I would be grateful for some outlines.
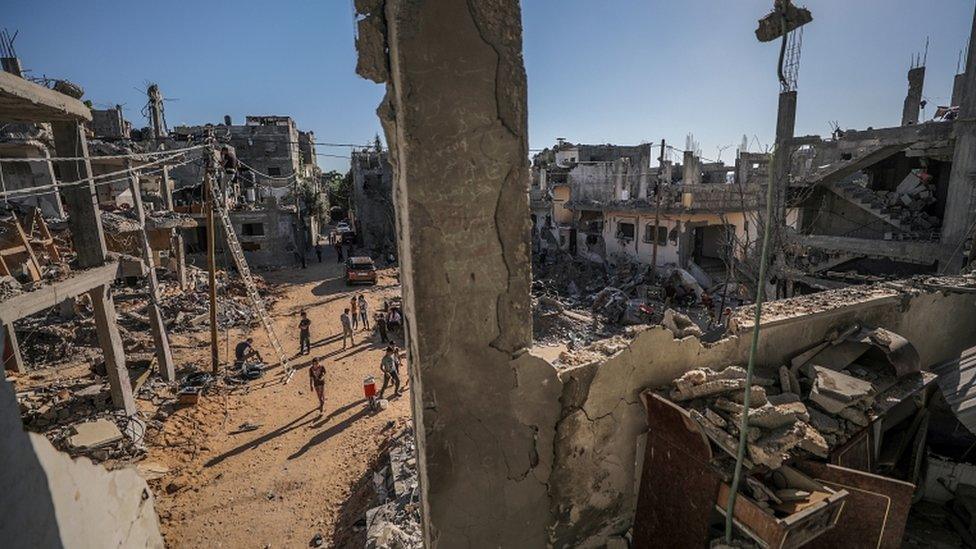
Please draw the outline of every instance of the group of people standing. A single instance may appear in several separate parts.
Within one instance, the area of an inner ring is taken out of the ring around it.
[[[343,347],[345,350],[347,337],[351,346],[355,345],[354,336],[355,330],[370,330],[369,305],[363,293],[351,297],[349,307],[345,307],[340,317]],[[388,343],[380,363],[380,369],[383,374],[383,382],[378,398],[382,398],[387,388],[392,385],[395,397],[401,395],[401,382],[400,371],[402,363],[401,352],[395,344],[387,339],[385,330],[382,330],[383,342]],[[318,400],[318,409],[321,414],[324,407],[325,399],[325,367],[319,357],[314,357],[309,371],[309,383]],[[299,354],[311,354],[311,339],[310,335],[311,321],[305,311],[301,311],[299,323]],[[383,326],[385,327],[387,313],[383,313]]]
[[[342,329],[342,334],[343,349],[346,349],[346,339],[348,338],[351,346],[355,345],[354,336],[354,331],[362,325],[362,330],[369,330],[369,306],[364,296],[361,294],[352,296],[350,302],[350,307],[344,309],[344,311],[340,316],[340,321]]]

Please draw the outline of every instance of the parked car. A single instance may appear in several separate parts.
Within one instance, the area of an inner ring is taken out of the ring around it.
[[[377,284],[377,275],[375,266],[373,261],[370,257],[364,256],[358,256],[347,259],[346,264],[346,284],[349,285],[360,283],[373,284]]]
[[[336,224],[336,232],[340,234],[349,233],[353,232],[353,231],[347,221],[342,221]]]

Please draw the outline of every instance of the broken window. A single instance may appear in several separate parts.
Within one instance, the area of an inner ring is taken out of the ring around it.
[[[645,229],[643,239],[644,243],[653,243],[655,238],[659,246],[663,246],[667,244],[668,236],[668,229],[664,226],[657,226],[649,223],[645,225]]]
[[[263,223],[242,223],[242,232],[243,236],[261,236],[265,235]]]
[[[635,235],[635,227],[634,223],[626,222],[618,222],[617,226],[616,237],[622,239],[633,239]]]
[[[281,175],[281,171],[280,167],[268,167],[267,171],[268,175],[273,176],[279,176]]]

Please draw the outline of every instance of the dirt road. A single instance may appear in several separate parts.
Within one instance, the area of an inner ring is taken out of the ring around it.
[[[312,321],[312,355],[292,359],[297,371],[289,385],[276,384],[277,372],[256,382],[248,393],[209,397],[196,406],[177,410],[167,419],[164,433],[151,446],[148,460],[169,467],[171,472],[155,483],[158,509],[168,547],[307,547],[314,534],[321,533],[327,547],[361,547],[364,534],[355,527],[371,494],[369,471],[385,442],[410,419],[409,393],[390,401],[389,409],[372,414],[363,399],[363,378],[370,373],[382,381],[378,366],[384,349],[372,332],[356,332],[356,345],[343,351],[338,318],[353,293],[364,293],[374,311],[384,298],[400,293],[395,279],[382,272],[378,286],[346,288],[342,277],[344,272],[329,249],[323,263],[310,263],[308,269],[290,268],[264,274],[266,279],[284,289],[272,315],[286,351],[297,353],[299,312],[304,308]],[[327,377],[325,413],[319,415],[314,393],[310,391],[307,369],[313,356],[325,359]],[[204,333],[187,338],[174,338],[175,356],[182,362],[209,357]],[[273,356],[262,329],[251,332],[265,360]],[[228,334],[231,348],[244,334],[234,329]],[[261,425],[257,430],[239,432],[245,422]]]

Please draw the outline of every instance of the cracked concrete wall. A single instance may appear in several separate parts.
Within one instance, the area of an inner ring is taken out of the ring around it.
[[[48,548],[163,547],[152,495],[145,481],[131,468],[111,472],[85,458],[73,459],[66,454],[58,451],[41,435],[24,432],[16,400],[8,382],[3,379],[0,383],[0,505],[4,513],[0,525],[0,545],[13,549],[26,548]]]
[[[394,193],[413,392],[427,547],[493,546],[498,547],[545,547],[549,522],[548,481],[561,387],[552,366],[524,352],[531,339],[529,288],[529,217],[525,183],[528,179],[525,76],[522,58],[520,9],[516,0],[357,0],[359,75],[388,84],[386,97],[378,110],[390,147],[395,177]]]
[[[555,521],[552,531],[552,546],[602,547],[613,534],[625,532],[632,524],[636,501],[640,437],[646,430],[646,414],[637,396],[646,388],[665,385],[683,372],[700,367],[718,368],[747,362],[749,338],[748,325],[737,334],[710,345],[703,345],[694,337],[675,341],[670,331],[658,326],[642,332],[626,349],[599,364],[592,364],[559,372],[565,389],[561,400],[565,409],[557,427],[554,468],[549,482]],[[926,367],[958,355],[961,350],[976,343],[976,294],[913,289],[882,291],[854,301],[829,292],[817,294],[820,305],[812,311],[805,299],[777,301],[790,313],[782,317],[765,316],[758,358],[759,365],[777,365],[822,339],[832,328],[856,321],[893,330],[909,339],[916,347]],[[944,322],[945,317],[954,319],[950,326]]]

